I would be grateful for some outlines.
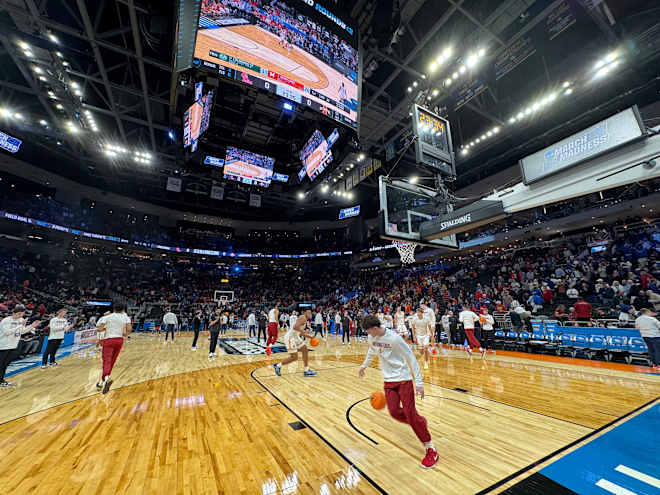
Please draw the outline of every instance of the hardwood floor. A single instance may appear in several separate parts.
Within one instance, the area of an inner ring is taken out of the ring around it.
[[[285,366],[282,377],[276,377],[266,358],[225,354],[210,362],[204,349],[192,353],[188,335],[167,346],[149,337],[136,335],[125,347],[117,363],[113,390],[105,396],[96,393],[93,385],[98,376],[98,355],[64,358],[59,369],[33,370],[11,377],[18,387],[0,392],[0,478],[6,493],[124,493],[329,494],[340,493],[373,494],[476,493],[660,395],[660,376],[490,355],[484,363],[453,350],[432,360],[424,375],[427,397],[417,405],[426,418],[441,459],[437,468],[426,471],[419,466],[424,451],[409,426],[395,422],[386,412],[372,409],[367,399],[372,391],[383,388],[380,372],[373,366],[361,380],[356,373],[365,351],[363,343],[346,348],[331,340],[311,352],[311,367],[318,370],[317,377],[302,377],[302,364]]]

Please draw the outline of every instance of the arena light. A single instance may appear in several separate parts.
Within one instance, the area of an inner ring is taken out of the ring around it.
[[[437,62],[433,61],[429,66],[429,70],[431,73],[435,72],[436,69],[437,71],[438,66]]]
[[[62,65],[66,67],[68,67],[70,65],[69,62],[65,61],[62,61]]]
[[[38,77],[39,80],[43,82],[47,82],[47,77],[46,77],[42,75]]]
[[[71,87],[75,89],[79,89],[79,86],[77,82],[73,81],[70,84]]]
[[[416,176],[412,176],[409,180],[410,183],[412,184],[416,184],[418,181],[418,177]]]
[[[447,78],[445,81],[445,85],[448,86],[450,86],[452,84],[452,80],[451,78]]]
[[[14,116],[17,120],[23,120],[24,118],[24,116],[20,113],[15,113]]]
[[[19,47],[24,50],[28,50],[30,49],[30,45],[25,42],[21,40],[19,40],[18,43]]]
[[[461,153],[463,155],[467,155],[468,151],[468,149],[466,148],[464,148]]]
[[[566,95],[570,95],[573,91],[573,89],[572,88],[568,88],[564,93]]]
[[[2,107],[4,108],[0,108],[0,116],[7,118],[11,116],[11,112],[9,109]]]
[[[74,89],[74,94],[79,97],[82,97],[83,93],[78,89],[76,89],[75,91]]]
[[[62,104],[58,103],[56,106],[57,109],[59,110],[63,110],[63,108],[64,108]]]
[[[61,52],[57,51],[56,54],[57,57],[59,58],[63,58],[63,54]]]
[[[42,118],[39,122],[42,126],[46,126],[48,125],[47,121],[46,121],[43,119]]]
[[[42,69],[38,66],[33,66],[33,71],[38,74],[42,74],[43,73],[43,69]]]
[[[412,85],[414,86],[412,87],[417,87],[418,85],[417,81],[414,81]]]
[[[564,89],[569,87],[570,86],[570,82],[569,81],[565,81],[562,86]]]
[[[300,199],[304,199],[305,195],[304,192],[298,192],[297,196],[299,200]]]
[[[433,90],[432,94],[434,97],[438,95],[439,94],[439,90],[437,88]]]
[[[326,184],[327,185],[323,185],[321,189],[322,193],[327,193],[329,188],[330,187]]]
[[[58,39],[53,33],[49,33],[48,36],[51,41],[57,44],[59,44],[59,40]]]
[[[293,105],[291,103],[285,102],[283,104],[283,109],[288,111],[292,111],[293,109]]]

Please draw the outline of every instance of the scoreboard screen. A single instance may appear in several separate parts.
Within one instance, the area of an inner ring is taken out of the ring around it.
[[[417,139],[415,143],[417,163],[428,167],[447,175],[455,175],[455,168],[453,150],[449,122],[445,119],[422,107],[415,104],[413,107],[413,130]]]

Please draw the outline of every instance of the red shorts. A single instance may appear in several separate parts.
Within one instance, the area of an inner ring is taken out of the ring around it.
[[[275,322],[270,322],[268,323],[267,332],[268,337],[265,345],[269,346],[273,344],[277,341],[278,333],[278,324]]]

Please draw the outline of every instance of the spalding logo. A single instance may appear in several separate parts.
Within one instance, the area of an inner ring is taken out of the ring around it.
[[[441,230],[444,230],[454,226],[462,224],[471,222],[471,213],[470,213],[458,218],[442,222],[440,226]]]

